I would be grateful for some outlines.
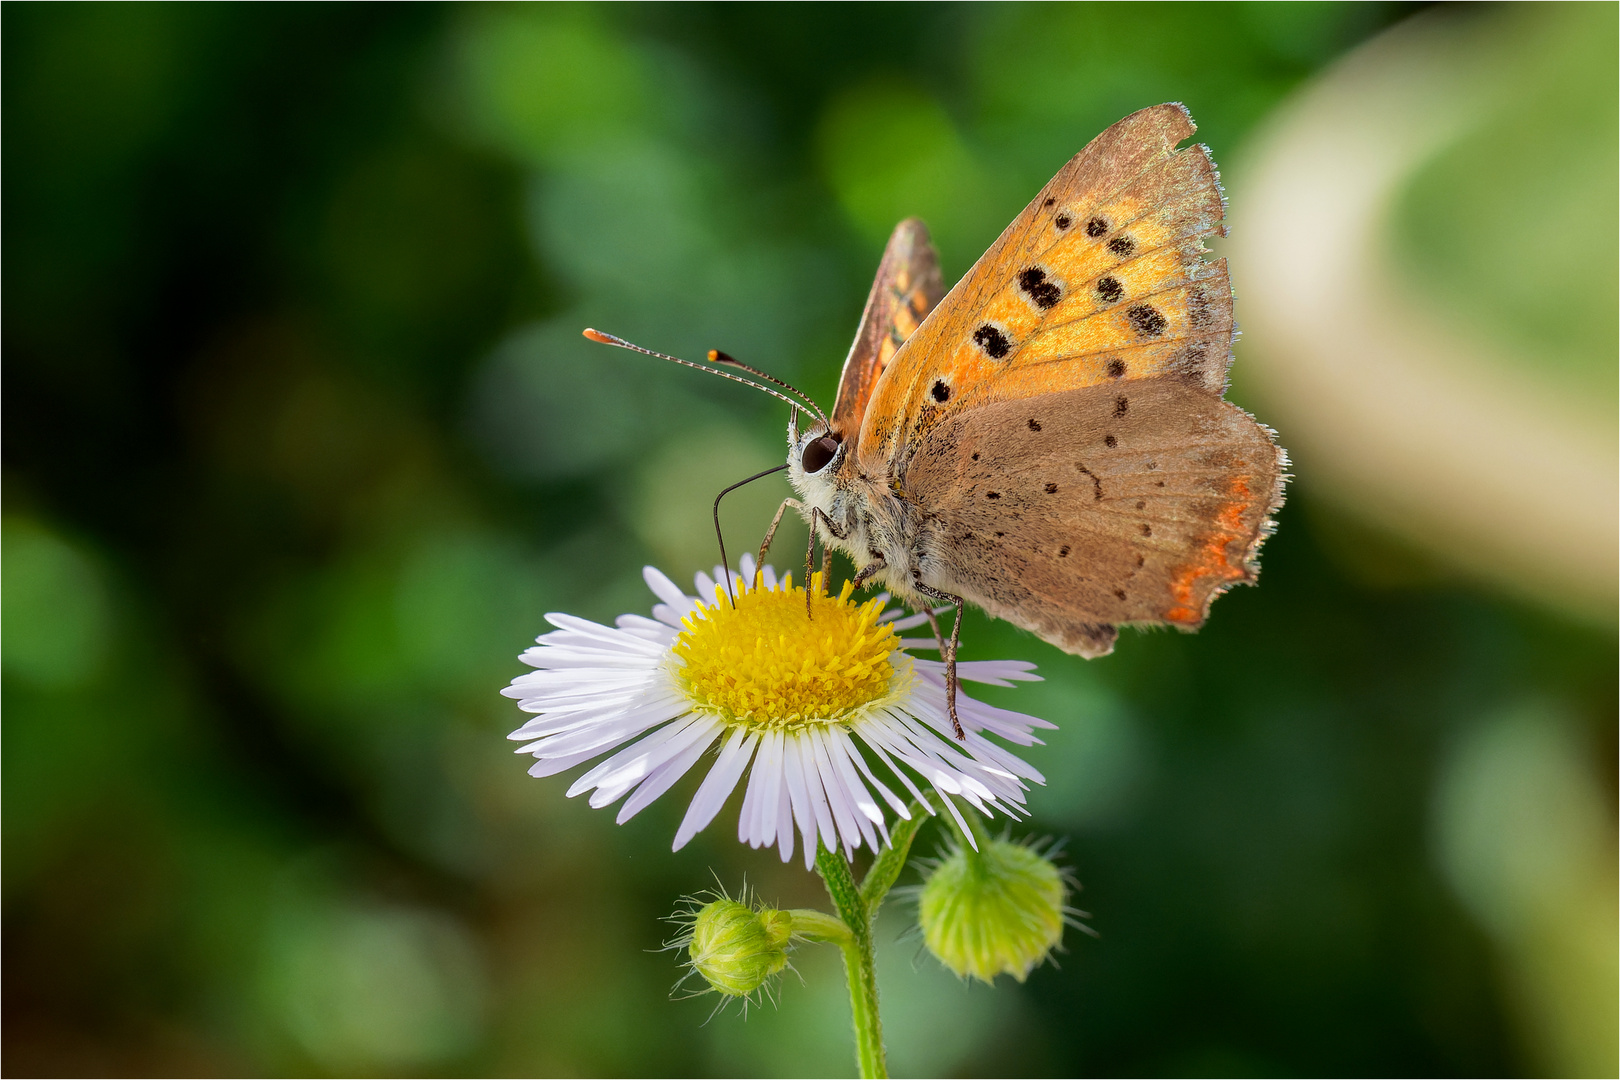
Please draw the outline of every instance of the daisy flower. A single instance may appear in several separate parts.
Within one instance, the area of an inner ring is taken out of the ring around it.
[[[545,777],[610,754],[571,784],[568,797],[590,792],[589,804],[599,809],[625,797],[616,819],[623,824],[666,792],[718,744],[716,754],[673,839],[677,851],[710,822],[746,775],[738,838],[756,848],[775,846],[787,862],[799,843],[807,868],[813,865],[818,841],[850,858],[863,843],[874,851],[889,838],[882,804],[909,819],[910,807],[881,776],[890,778],[934,813],[926,788],[959,822],[958,797],[982,813],[1023,814],[1028,782],[1044,783],[1038,771],[986,735],[1023,747],[1039,742],[1033,731],[1055,724],[957,696],[965,743],[953,739],[947,711],[944,662],[915,658],[907,648],[937,649],[936,642],[897,637],[928,618],[885,609],[887,595],[856,603],[847,582],[839,596],[823,595],[817,575],[808,619],[804,589],[744,556],[741,575],[733,575],[734,606],[719,583],[725,571],[695,575],[696,596],[687,595],[657,569],[646,567],[643,578],[658,599],[650,618],[628,613],[610,627],[559,612],[545,616],[554,629],[519,658],[533,668],[502,691],[535,717],[509,736],[537,760],[529,774]],[[1038,679],[1031,663],[1013,660],[958,663],[960,679],[1002,686]]]

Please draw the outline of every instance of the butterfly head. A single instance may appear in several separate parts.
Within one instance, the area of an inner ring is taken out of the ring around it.
[[[798,425],[799,411],[794,409],[788,430],[788,465],[790,480],[797,489],[808,494],[824,485],[830,489],[846,450],[846,443],[841,433],[831,429],[826,423],[818,419],[801,432]]]

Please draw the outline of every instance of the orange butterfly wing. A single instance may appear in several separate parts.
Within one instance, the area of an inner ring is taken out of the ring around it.
[[[944,292],[937,256],[924,223],[914,217],[898,224],[888,242],[843,370],[832,416],[832,429],[842,438],[853,438],[858,432],[876,384],[904,343],[936,306]]]
[[[863,418],[858,456],[868,468],[901,459],[923,429],[975,405],[1083,387],[1119,378],[1189,375],[1217,394],[1223,391],[1232,338],[1231,293],[1224,260],[1204,262],[1204,237],[1224,234],[1224,201],[1207,147],[1174,148],[1196,130],[1184,106],[1169,103],[1138,111],[1105,130],[1064,166],[958,283],[895,357],[879,382]]]

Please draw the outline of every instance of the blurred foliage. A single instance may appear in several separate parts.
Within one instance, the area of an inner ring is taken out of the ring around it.
[[[678,969],[655,949],[674,899],[720,877],[785,907],[819,903],[815,880],[731,839],[732,809],[679,855],[667,849],[690,782],[623,828],[526,776],[501,736],[519,720],[497,693],[549,609],[602,618],[650,606],[637,571],[654,559],[679,579],[711,561],[707,502],[721,486],[780,459],[782,409],[734,386],[583,342],[589,324],[686,356],[719,346],[829,398],[887,228],[909,212],[935,226],[948,275],[961,273],[1064,158],[1125,112],[1167,99],[1187,102],[1219,158],[1312,71],[1409,10],[1389,5],[266,6],[10,4],[5,11],[4,781],[5,1069],[16,1074],[835,1074],[850,1069],[844,995],[832,950],[802,954],[781,1011],[703,1021],[710,1003],[665,1000]],[[1567,927],[1513,860],[1574,814],[1586,829],[1549,858],[1593,897],[1613,868],[1615,639],[1448,580],[1316,506],[1302,476],[1268,550],[1264,585],[1226,597],[1201,635],[1129,635],[1113,658],[1087,665],[979,616],[967,620],[967,655],[1035,658],[1050,681],[995,697],[1062,725],[1032,759],[1053,781],[1033,798],[1034,830],[1063,833],[1100,934],[1021,986],[966,987],[911,953],[898,904],[885,911],[879,960],[893,1067],[914,1073],[1500,1074],[1538,1069],[1537,1038],[1505,1023],[1520,993],[1555,1002],[1565,974],[1495,943],[1501,926]],[[1564,800],[1517,824],[1518,848],[1489,844],[1503,769],[1524,806],[1555,789]],[[727,534],[751,544],[784,490],[765,482],[727,502]],[[785,562],[805,543],[802,526],[779,539]]]
[[[1620,277],[1615,250],[1620,214],[1616,199],[1617,152],[1615,134],[1620,118],[1615,92],[1620,63],[1610,45],[1616,31],[1615,9],[1605,5],[1556,4],[1548,15],[1521,10],[1505,17],[1502,36],[1513,43],[1490,69],[1492,108],[1475,128],[1426,164],[1410,182],[1393,215],[1394,248],[1408,268],[1410,283],[1438,300],[1454,320],[1478,326],[1545,377],[1573,386],[1610,416],[1619,385],[1620,332],[1614,316]]]

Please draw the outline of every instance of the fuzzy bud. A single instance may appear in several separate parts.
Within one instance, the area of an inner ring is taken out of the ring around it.
[[[688,948],[691,965],[716,991],[729,996],[742,997],[751,994],[786,966],[788,945],[792,933],[793,919],[790,913],[766,908],[757,911],[745,904],[721,897],[703,906],[694,916]]]
[[[1067,887],[1063,872],[1038,849],[1006,840],[981,838],[979,852],[959,844],[932,869],[919,895],[919,919],[927,949],[958,977],[973,977],[989,983],[999,974],[1008,973],[1020,982],[1059,945],[1065,924]]]

